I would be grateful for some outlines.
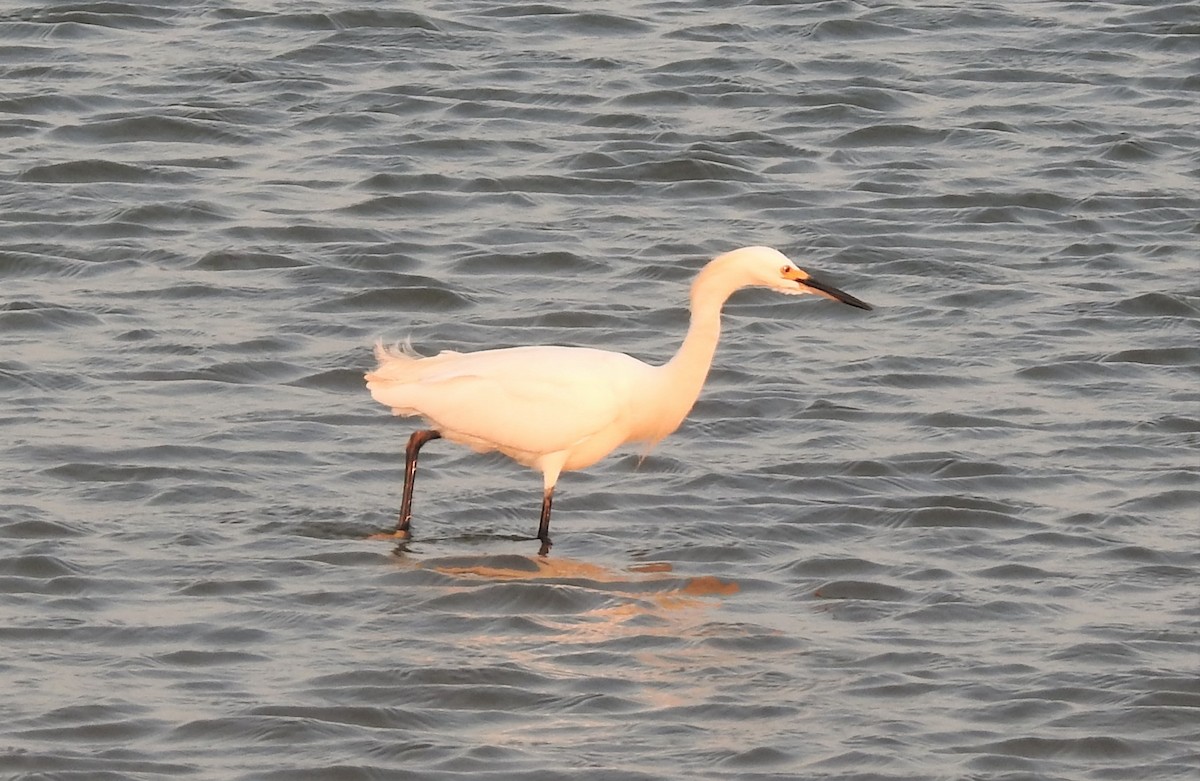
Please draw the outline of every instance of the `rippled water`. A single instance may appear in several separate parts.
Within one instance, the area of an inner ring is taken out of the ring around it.
[[[1200,765],[1200,11],[1190,2],[960,4],[599,2],[586,5],[444,3],[162,1],[0,4],[0,461],[5,477],[0,503],[0,775],[6,778],[1193,779]],[[559,483],[552,556],[534,556],[539,476],[435,441],[425,450],[410,552],[365,537],[394,523],[407,422],[391,418],[361,387],[373,340],[411,338],[424,351],[545,342],[611,346],[654,361],[670,356],[686,324],[685,285],[711,254],[748,243],[773,245],[878,307],[872,312],[750,291],[731,302],[716,368],[691,420],[644,462],[631,450]]]

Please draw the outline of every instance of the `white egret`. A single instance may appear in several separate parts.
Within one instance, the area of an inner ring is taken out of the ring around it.
[[[719,340],[721,307],[735,291],[752,285],[790,294],[812,293],[868,311],[868,304],[811,276],[778,251],[767,247],[745,247],[715,257],[699,272],[690,289],[690,325],[678,353],[662,366],[653,366],[625,354],[584,347],[528,346],[463,353],[448,351],[422,358],[406,347],[398,350],[376,344],[377,369],[364,376],[372,397],[400,416],[420,416],[429,428],[413,432],[407,444],[404,482],[399,520],[394,537],[410,539],[411,506],[418,452],[426,442],[442,437],[480,452],[497,451],[543,474],[543,494],[538,535],[544,555],[550,547],[549,524],[553,491],[561,472],[589,467],[624,443],[641,442],[649,448],[679,427],[698,398]]]

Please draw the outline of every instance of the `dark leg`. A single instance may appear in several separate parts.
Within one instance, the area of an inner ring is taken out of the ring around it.
[[[554,485],[544,491],[539,527],[538,538],[542,544],[538,555],[546,555],[553,544],[549,536],[549,525]]]
[[[407,538],[411,536],[409,530],[411,519],[411,512],[412,498],[418,454],[421,447],[427,442],[442,436],[437,430],[418,430],[410,436],[406,449],[405,472],[401,506],[398,524],[396,530],[396,537]]]

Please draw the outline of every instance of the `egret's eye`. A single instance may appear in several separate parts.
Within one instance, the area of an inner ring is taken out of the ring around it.
[[[790,266],[784,265],[780,270],[781,275],[786,276],[792,271]]]

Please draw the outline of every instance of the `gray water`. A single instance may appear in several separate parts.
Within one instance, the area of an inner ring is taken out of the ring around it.
[[[591,2],[585,5],[466,3],[158,1],[0,4],[0,775],[6,779],[1197,779],[1200,764],[1200,6],[1186,2],[802,3]],[[769,244],[878,308],[874,312],[750,290],[731,301],[715,369],[691,419],[644,460],[631,449],[559,482],[551,555],[535,555],[540,475],[436,441],[424,449],[411,548],[367,538],[394,523],[408,422],[391,417],[362,387],[374,341],[411,339],[422,352],[539,343],[598,345],[665,361],[686,329],[686,285],[707,257],[743,244]]]

